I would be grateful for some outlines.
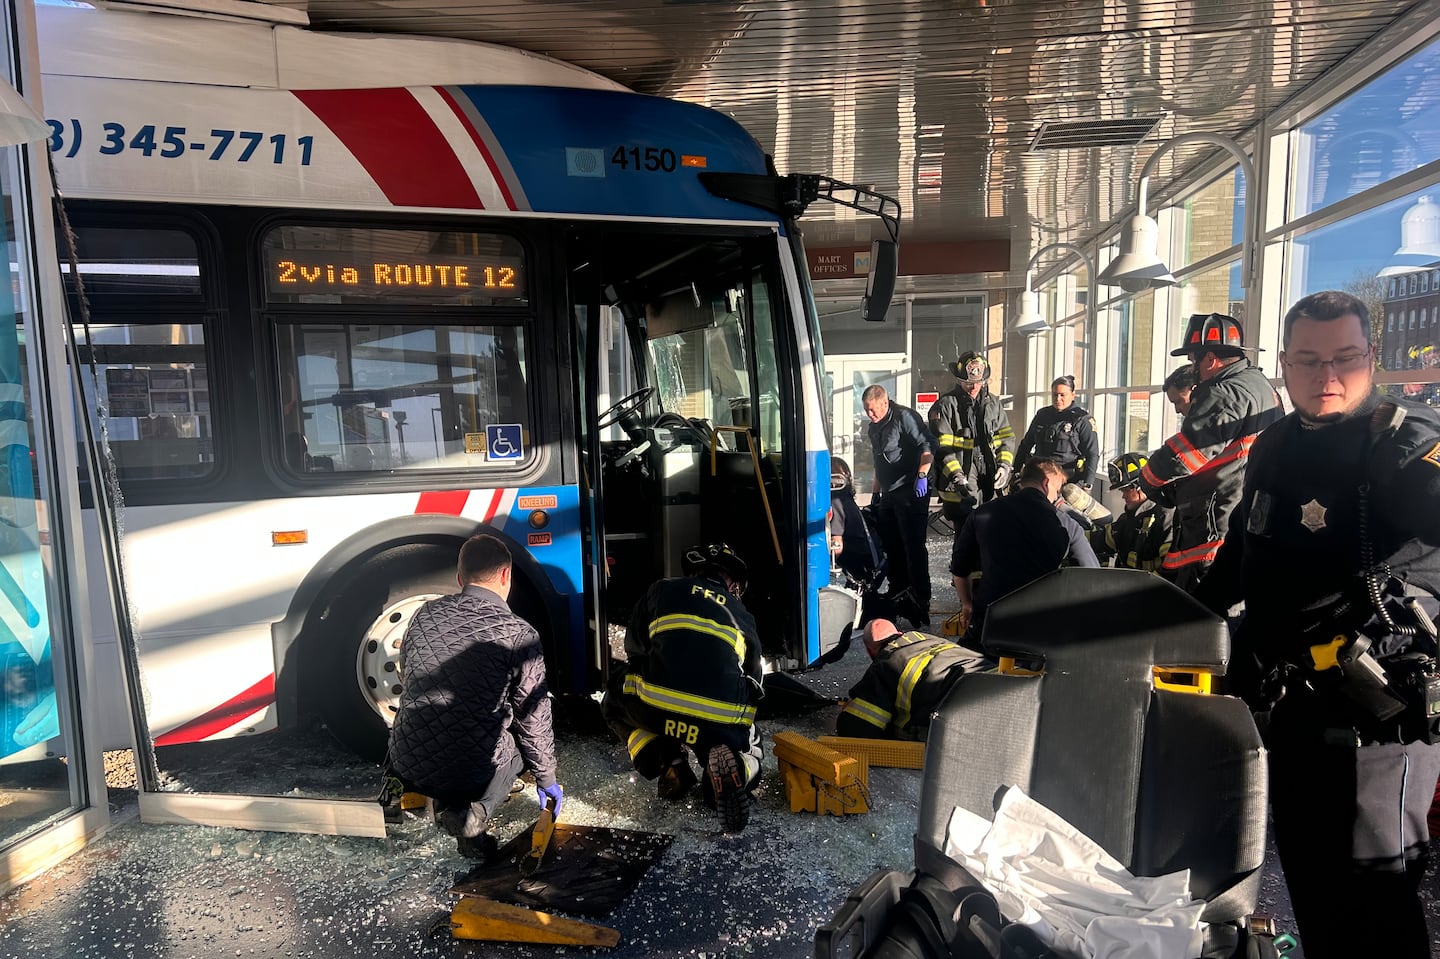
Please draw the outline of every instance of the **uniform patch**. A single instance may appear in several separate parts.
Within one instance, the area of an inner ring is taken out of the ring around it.
[[[1420,458],[1424,461],[1429,463],[1436,468],[1440,468],[1440,442],[1439,442],[1426,454]]]

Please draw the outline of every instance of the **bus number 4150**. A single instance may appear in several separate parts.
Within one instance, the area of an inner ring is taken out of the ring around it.
[[[621,146],[615,149],[610,158],[610,163],[624,170],[634,169],[638,172],[675,172],[677,161],[675,152],[668,148]]]

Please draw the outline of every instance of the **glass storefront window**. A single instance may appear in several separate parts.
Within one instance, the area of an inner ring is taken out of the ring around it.
[[[15,148],[0,149],[0,201],[3,205],[5,240],[12,272],[0,289],[0,381],[8,401],[0,409],[5,421],[5,448],[0,459],[0,572],[7,601],[0,604],[0,761],[0,846],[30,835],[86,802],[82,788],[84,765],[70,727],[74,716],[66,681],[69,650],[62,602],[53,572],[63,560],[54,552],[49,519],[55,512],[49,491],[48,455],[37,432],[34,416],[37,406],[36,357],[29,347],[39,335],[32,286],[26,274],[29,248],[19,240],[23,224],[17,224]]]
[[[1179,270],[1242,243],[1247,198],[1244,180],[1237,165],[1186,198],[1172,210],[1171,222],[1173,233],[1170,249],[1175,252],[1165,260],[1173,270]]]
[[[1295,219],[1357,194],[1440,158],[1440,101],[1433,93],[1440,80],[1440,43],[1432,42],[1299,128],[1296,175],[1291,198],[1290,218]]]
[[[911,304],[912,339],[912,392],[934,391],[943,393],[954,387],[955,379],[947,366],[970,349],[985,352],[984,323],[984,298],[977,296],[961,296],[939,300],[917,300]],[[993,370],[999,368],[999,355],[988,357]]]
[[[893,297],[882,322],[869,322],[861,319],[859,294],[836,300],[820,300],[816,302],[824,353],[828,358],[846,354],[904,353],[906,348],[905,311],[906,305],[902,296]]]
[[[1371,318],[1371,336],[1381,370],[1389,372],[1414,371],[1419,380],[1440,379],[1440,361],[1436,360],[1440,328],[1435,322],[1420,323],[1420,316],[1433,317],[1440,308],[1440,289],[1433,283],[1420,284],[1421,277],[1430,278],[1431,268],[1381,277],[1380,273],[1394,264],[1394,253],[1402,244],[1402,219],[1439,190],[1431,186],[1388,203],[1361,212],[1292,239],[1288,259],[1286,306],[1310,293],[1331,288],[1348,292],[1367,304]],[[1280,348],[1278,330],[1275,344],[1261,344],[1274,349]]]

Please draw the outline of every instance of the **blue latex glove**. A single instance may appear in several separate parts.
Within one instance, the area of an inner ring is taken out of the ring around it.
[[[924,475],[916,479],[914,486],[914,490],[916,498],[925,498],[928,494],[928,479]]]
[[[560,784],[557,782],[548,787],[537,786],[537,796],[542,809],[548,806],[552,806],[552,812],[558,821],[563,799],[563,790]]]

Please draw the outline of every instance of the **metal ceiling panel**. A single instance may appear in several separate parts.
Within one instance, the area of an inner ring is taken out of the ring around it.
[[[302,5],[317,29],[430,34],[503,43],[575,63],[643,92],[696,101],[732,114],[774,155],[780,171],[822,172],[895,195],[903,206],[902,238],[932,240],[1013,237],[1012,271],[1022,271],[1031,248],[1057,240],[1082,242],[1112,223],[1133,203],[1134,176],[1160,142],[1200,130],[1237,138],[1417,3],[1404,0],[732,0],[311,0]],[[1116,124],[1157,117],[1152,133],[1137,143],[1108,144],[1098,137],[1069,149],[1034,151],[1030,147],[1046,124]],[[810,243],[851,242],[879,233],[879,226],[847,209],[817,206],[805,225]],[[1155,187],[1214,153],[1204,144],[1170,151],[1159,166]]]

